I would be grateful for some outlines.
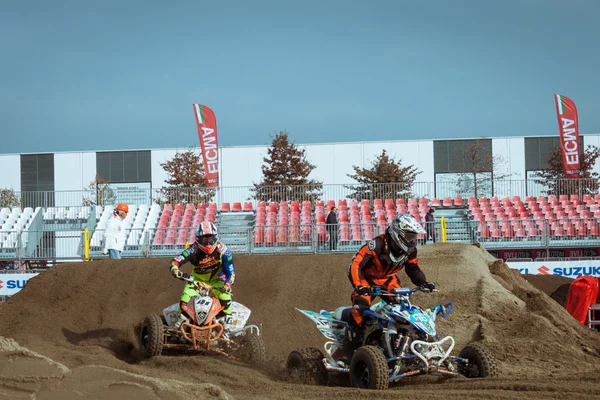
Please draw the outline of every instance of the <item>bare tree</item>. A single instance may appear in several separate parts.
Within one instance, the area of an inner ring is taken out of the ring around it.
[[[12,189],[0,189],[0,208],[8,207],[9,208],[16,207],[20,205],[20,201],[19,197],[16,192]]]
[[[94,179],[91,181],[86,189],[87,193],[84,197],[82,205],[86,206],[99,205],[97,206],[113,205],[116,200],[116,193],[104,179],[97,175],[96,175]]]
[[[485,139],[476,139],[471,143],[464,146],[459,152],[454,155],[456,161],[460,167],[460,172],[458,173],[454,183],[456,186],[456,194],[464,197],[471,196],[490,195],[494,190],[493,185],[495,181],[501,180],[509,178],[512,174],[504,172],[504,168],[506,161],[500,155],[494,155],[491,151],[491,143],[488,149]]]

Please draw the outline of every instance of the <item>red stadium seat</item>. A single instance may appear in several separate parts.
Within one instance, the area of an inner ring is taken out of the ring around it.
[[[447,197],[443,199],[443,203],[441,204],[445,207],[449,207],[452,206],[452,199],[448,197]]]
[[[274,226],[267,226],[265,230],[265,243],[268,244],[272,244],[276,243],[276,230]]]
[[[248,212],[253,211],[253,207],[252,202],[244,202],[244,204],[243,211]]]
[[[288,227],[286,222],[285,226],[282,225],[277,227],[277,242],[280,243],[287,243],[288,241]]]
[[[530,228],[527,232],[527,236],[531,238],[532,237],[537,237],[539,236],[539,232],[537,228],[533,227],[534,228]]]
[[[238,212],[242,211],[242,207],[241,202],[234,202],[232,207],[232,211],[237,212]]]
[[[352,240],[355,241],[362,241],[362,230],[360,224],[354,223],[352,225],[351,223],[351,228]]]
[[[300,241],[300,225],[298,224],[291,224],[289,230],[289,242],[292,243],[299,243]]]
[[[362,225],[363,231],[363,240],[370,240],[374,238],[376,236],[375,233],[374,225],[370,223],[368,223]]]

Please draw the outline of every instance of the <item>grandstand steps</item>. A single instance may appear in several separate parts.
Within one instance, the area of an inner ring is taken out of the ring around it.
[[[466,238],[474,238],[477,231],[477,224],[469,220],[467,210],[463,207],[459,207],[455,208],[437,208],[434,215],[436,220],[436,231],[441,233],[441,217],[444,217],[446,224],[446,242],[464,242]]]
[[[215,222],[219,233],[219,240],[230,248],[234,252],[240,252],[245,253],[250,251],[249,244],[250,233],[254,224],[254,212],[221,212],[218,216]]]

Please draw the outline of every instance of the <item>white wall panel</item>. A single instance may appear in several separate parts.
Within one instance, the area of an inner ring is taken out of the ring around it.
[[[390,142],[387,148],[389,155],[393,157],[396,161],[401,160],[401,164],[404,168],[413,164],[420,172],[416,178],[416,182],[433,182],[434,178],[433,157],[433,141],[405,141],[403,142]]]
[[[96,171],[96,152],[78,152],[76,153],[54,153],[54,179],[55,191],[66,191],[81,190],[87,188],[91,182],[95,179]]]
[[[362,143],[343,143],[334,145],[332,156],[334,160],[333,173],[333,181],[330,183],[339,184],[349,184],[356,182],[347,175],[355,173],[353,167],[355,165],[362,167],[363,153]]]
[[[263,159],[267,154],[267,146],[250,146],[248,147],[238,147],[222,148],[221,159],[221,186],[229,187],[244,186],[250,186],[254,183],[258,183],[262,178],[262,172],[261,167],[263,164]]]
[[[498,169],[495,174],[509,175],[506,179],[515,180],[525,179],[525,143],[524,138],[515,137],[517,138],[492,138],[492,153],[496,158],[497,162],[495,166]]]
[[[6,155],[0,155],[0,189],[12,189],[15,191],[21,191],[20,170],[20,154],[8,154]]]
[[[299,146],[300,149],[305,149],[306,160],[317,167],[309,174],[309,179],[314,179],[323,182],[334,183],[336,162],[334,153],[335,145],[315,145]]]
[[[160,188],[166,185],[165,181],[168,177],[167,173],[163,169],[160,164],[173,158],[178,151],[184,151],[188,149],[173,149],[151,150],[151,160],[152,188]]]

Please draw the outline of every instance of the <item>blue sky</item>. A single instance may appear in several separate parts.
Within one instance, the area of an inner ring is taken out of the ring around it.
[[[191,103],[207,104],[217,115],[220,146],[265,145],[273,131],[287,129],[296,143],[538,135],[558,134],[553,96],[556,92],[572,98],[578,106],[581,133],[600,133],[600,53],[598,49],[600,0],[484,0],[376,1],[333,0],[273,1],[104,1],[55,1],[3,2],[0,11],[0,153],[181,147],[199,144]]]

